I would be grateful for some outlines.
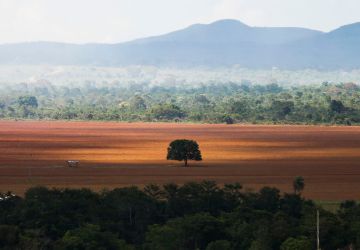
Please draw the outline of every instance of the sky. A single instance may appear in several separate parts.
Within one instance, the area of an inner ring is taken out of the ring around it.
[[[154,35],[162,34],[184,28],[195,23],[209,23],[221,19],[237,19],[251,26],[274,27],[305,27],[325,31],[330,31],[348,23],[360,22],[360,0],[0,0],[0,43],[6,43],[36,41],[51,41],[75,43],[116,43]]]

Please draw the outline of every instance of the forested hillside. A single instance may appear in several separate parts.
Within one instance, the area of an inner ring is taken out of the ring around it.
[[[184,29],[172,32],[168,34],[140,39],[123,43],[111,44],[77,44],[46,42],[35,42],[0,45],[0,64],[5,65],[61,65],[116,66],[143,65],[183,67],[206,66],[210,67],[239,65],[244,68],[261,69],[270,69],[274,67],[285,69],[319,69],[323,70],[338,69],[358,69],[360,65],[359,59],[360,53],[358,48],[360,33],[360,23],[349,24],[327,33],[309,29],[288,27],[252,27],[235,20],[221,20],[208,24],[196,24]]]

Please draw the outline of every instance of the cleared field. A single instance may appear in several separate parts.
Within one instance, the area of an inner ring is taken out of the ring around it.
[[[64,122],[0,121],[0,191],[12,190],[21,194],[27,188],[34,185],[44,185],[58,187],[90,187],[95,189],[110,188],[129,185],[142,185],[150,183],[184,182],[194,180],[212,179],[220,183],[239,182],[247,189],[257,189],[265,185],[275,186],[284,191],[290,191],[293,178],[298,175],[304,176],[306,183],[304,195],[310,198],[326,200],[360,199],[360,127],[293,126],[219,125],[151,123]],[[166,150],[170,140],[183,138],[198,140],[204,161],[200,163],[190,162],[190,168],[183,168],[180,162],[166,161]],[[80,168],[69,168],[65,166],[65,160],[80,160]]]

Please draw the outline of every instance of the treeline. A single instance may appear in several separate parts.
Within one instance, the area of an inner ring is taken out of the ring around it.
[[[188,183],[183,185],[167,184],[162,186],[150,185],[141,190],[136,187],[118,188],[97,193],[87,189],[48,189],[44,187],[37,187],[29,189],[23,198],[10,193],[0,194],[0,249],[110,249],[132,250],[136,249],[151,250],[231,250],[240,249],[264,250],[268,249],[295,250],[311,250],[316,248],[316,209],[320,210],[320,242],[322,250],[345,249],[360,249],[360,205],[352,201],[343,202],[335,214],[315,205],[313,201],[303,199],[298,192],[281,194],[277,188],[264,187],[258,192],[244,192],[240,184],[228,184],[220,187],[210,180],[199,183]]]
[[[87,120],[141,121],[203,122],[208,123],[239,123],[334,124],[356,125],[360,123],[360,87],[352,83],[333,84],[325,83],[318,86],[304,86],[282,87],[276,84],[264,85],[254,85],[244,82],[242,83],[210,84],[193,87],[182,85],[170,87],[153,86],[146,84],[133,84],[126,87],[121,85],[98,86],[90,84],[75,87],[57,86],[47,83],[32,85],[28,84],[0,86],[0,118],[25,119]]]

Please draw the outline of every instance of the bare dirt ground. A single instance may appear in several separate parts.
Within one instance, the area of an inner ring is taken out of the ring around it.
[[[278,187],[283,191],[291,191],[291,184],[294,177],[299,175],[304,176],[306,183],[304,195],[309,198],[321,200],[331,200],[360,199],[360,127],[294,126],[226,125],[177,124],[159,123],[64,122],[11,121],[0,121],[0,191],[13,190],[21,195],[29,186],[42,185],[57,187],[90,187],[97,190],[132,185],[142,186],[148,183],[159,183],[197,181],[205,179],[215,180],[219,183],[241,182],[247,190],[255,190],[265,185]],[[170,141],[183,138],[197,140],[200,146],[204,161],[200,163],[190,162],[190,168],[183,168],[182,163],[166,160],[166,150]],[[66,168],[65,160],[80,160],[80,168]]]

